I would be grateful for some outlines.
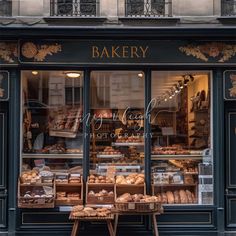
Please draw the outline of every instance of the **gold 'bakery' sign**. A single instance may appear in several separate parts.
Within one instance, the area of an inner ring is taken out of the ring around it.
[[[146,58],[148,51],[149,47],[147,46],[132,46],[127,45],[119,46],[106,46],[100,47],[102,46],[93,45],[91,48],[92,58],[102,58],[100,59],[109,58]]]

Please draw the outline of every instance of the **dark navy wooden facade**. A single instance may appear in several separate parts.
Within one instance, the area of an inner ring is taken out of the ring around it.
[[[0,61],[1,66],[0,70],[8,71],[10,79],[9,101],[0,102],[0,209],[0,231],[16,232],[20,235],[70,235],[71,224],[68,220],[68,212],[61,212],[56,208],[52,210],[41,209],[21,210],[17,208],[17,179],[19,171],[20,161],[20,71],[24,69],[51,70],[64,70],[73,69],[84,70],[84,112],[89,111],[89,97],[90,71],[98,69],[109,70],[115,69],[130,70],[139,68],[145,72],[145,105],[149,103],[151,96],[151,70],[212,70],[212,83],[213,99],[212,103],[214,172],[214,206],[166,206],[164,214],[158,218],[160,235],[216,235],[223,232],[236,230],[236,174],[235,170],[236,138],[236,101],[224,100],[224,77],[225,71],[236,71],[236,54],[222,62],[223,53],[216,54],[206,53],[197,58],[190,54],[186,54],[180,47],[201,45],[215,43],[231,45],[236,45],[236,31],[228,30],[223,31],[215,29],[192,30],[188,29],[176,30],[154,29],[140,29],[135,31],[131,29],[102,29],[90,30],[80,29],[74,30],[70,29],[66,30],[53,28],[49,29],[16,29],[0,29],[0,34],[5,41],[15,42],[21,56],[17,57],[12,53],[12,60],[8,63]],[[132,46],[130,42],[134,43],[133,39],[137,45],[148,45],[155,48],[147,58],[106,58],[90,58],[91,51],[86,54],[86,47],[81,48],[80,42],[86,43],[89,48],[99,41],[101,46],[117,45],[126,46]],[[55,43],[61,45],[61,49],[51,55],[47,55],[42,62],[33,57],[29,58],[25,57],[22,52],[23,44],[29,42],[38,44],[37,49],[41,44]],[[130,235],[129,229],[137,235],[150,235],[150,228],[149,219],[141,217],[121,219],[121,230],[119,235]],[[148,134],[145,141],[146,169],[147,186],[150,184],[150,140]],[[89,136],[84,138],[84,177],[88,175],[89,161]],[[87,234],[83,230],[82,235],[106,235],[104,231],[99,232],[100,225],[82,225],[82,229],[88,229]],[[146,131],[150,132],[150,128],[146,121]],[[37,41],[39,37],[47,40]],[[84,126],[88,132],[90,127]],[[125,39],[130,41],[126,43]],[[80,54],[79,50],[83,50]]]

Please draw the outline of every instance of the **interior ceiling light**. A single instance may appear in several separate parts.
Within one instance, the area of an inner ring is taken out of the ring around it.
[[[139,72],[141,73],[138,73],[138,77],[141,78],[143,78],[143,73]]]
[[[183,89],[184,85],[183,87],[183,82],[182,81],[178,81],[179,87],[181,89]]]
[[[38,75],[38,71],[32,71],[31,73],[34,75]]]
[[[66,76],[68,76],[70,78],[76,78],[80,77],[80,73],[79,72],[71,71],[70,72],[66,72]]]

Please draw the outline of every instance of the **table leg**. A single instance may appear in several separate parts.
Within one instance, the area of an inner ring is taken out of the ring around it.
[[[157,224],[156,215],[154,214],[152,214],[153,225],[154,233],[155,236],[159,236]]]
[[[75,220],[74,224],[72,229],[71,236],[76,236],[78,232],[79,226],[79,220]]]
[[[116,215],[115,213],[114,227],[114,236],[116,236],[117,228],[119,215],[118,212]]]
[[[111,221],[112,220],[107,220],[107,224],[109,232],[109,234],[110,236],[114,236],[114,232],[113,227]]]

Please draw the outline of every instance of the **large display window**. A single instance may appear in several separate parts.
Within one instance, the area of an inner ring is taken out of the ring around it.
[[[18,206],[22,208],[52,208],[57,205],[74,205],[83,203],[83,182],[82,178],[83,170],[82,162],[83,158],[83,127],[82,123],[83,111],[83,72],[79,71],[22,71],[21,75],[22,79],[22,145],[21,174],[19,179]]]
[[[211,94],[211,86],[210,73],[202,71],[180,71],[176,72],[156,71],[152,71],[152,114],[151,119],[152,141],[152,150],[151,154],[152,160],[152,185],[153,193],[158,196],[161,202],[165,204],[213,204],[213,177],[212,156],[211,149],[212,145],[211,136],[211,104],[210,100]]]
[[[45,189],[30,189],[26,184],[44,183],[49,184],[52,188],[49,195],[55,199],[57,205],[73,205],[83,202],[90,204],[113,204],[117,198],[125,200],[133,194],[146,194],[146,190],[150,190],[149,194],[155,195],[160,203],[167,204],[213,204],[213,163],[211,125],[211,73],[207,71],[151,71],[151,89],[144,88],[148,78],[142,70],[101,70],[90,72],[90,82],[83,79],[84,75],[82,71],[22,71],[22,146],[20,187],[20,193],[24,206],[26,197],[45,196]],[[89,159],[89,171],[84,169],[88,162],[83,167],[83,140],[89,141],[89,156],[84,157]],[[90,114],[83,114],[84,93],[89,95],[89,102],[85,101]],[[145,103],[147,92],[151,90],[151,100],[149,104]],[[90,134],[82,132],[85,125],[90,127]],[[82,179],[83,171],[90,174],[86,180]],[[145,148],[145,144],[147,140],[151,141],[151,148]],[[88,90],[84,91],[84,83],[91,83]],[[147,182],[145,176],[151,176],[151,182]],[[151,163],[151,168],[147,171],[149,165],[145,167],[145,163]],[[52,194],[54,182],[55,194]],[[85,189],[82,184],[87,184]]]
[[[144,157],[144,102],[145,97],[144,88],[145,80],[143,71],[92,71],[90,79],[90,104],[91,116],[90,145],[90,175],[88,179],[87,203],[92,203],[91,199],[94,199],[93,203],[100,203],[100,198],[104,199],[103,203],[114,203],[116,193],[116,198],[127,196],[131,194],[145,194]]]

